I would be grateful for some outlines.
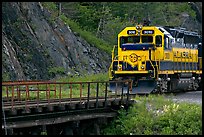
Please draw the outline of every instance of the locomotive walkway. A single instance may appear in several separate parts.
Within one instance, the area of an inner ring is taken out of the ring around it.
[[[3,129],[6,135],[7,133],[12,134],[13,130],[17,128],[33,127],[34,126],[49,125],[63,123],[71,121],[78,121],[88,119],[102,118],[106,118],[113,117],[117,115],[117,110],[121,108],[121,106],[127,108],[132,102],[129,95],[129,89],[131,86],[131,81],[111,81],[117,85],[122,83],[128,85],[128,91],[125,95],[123,92],[123,88],[116,89],[115,93],[110,92],[108,89],[110,82],[65,82],[43,81],[17,81],[13,82],[9,82],[3,82],[2,85],[2,131]]]

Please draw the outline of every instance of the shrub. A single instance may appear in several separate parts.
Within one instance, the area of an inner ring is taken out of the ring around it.
[[[149,97],[141,97],[136,99],[137,103],[132,106],[129,109],[127,114],[125,110],[120,110],[118,118],[115,120],[107,127],[103,129],[103,134],[110,135],[108,134],[113,134],[120,135],[118,134],[127,135],[202,135],[202,111],[200,105],[187,103],[182,102],[178,104],[170,100],[164,99],[164,96],[151,96]]]
[[[54,75],[60,74],[59,75],[65,74],[65,69],[62,67],[51,67],[53,68],[49,68],[49,72],[48,70],[49,74]]]

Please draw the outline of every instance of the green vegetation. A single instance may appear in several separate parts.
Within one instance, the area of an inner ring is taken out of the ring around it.
[[[62,67],[53,67],[49,68],[49,71],[48,71],[50,75],[61,75],[65,74],[65,69]]]
[[[137,103],[132,106],[129,109],[127,113],[125,110],[120,110],[118,118],[116,119],[106,127],[105,127],[102,134],[109,135],[202,135],[202,106],[196,104],[184,103],[185,102],[180,103],[176,103],[170,100],[165,99],[164,96],[159,95],[153,96],[154,95],[146,97],[138,97],[135,99]]]
[[[100,49],[101,49],[106,52],[110,54],[111,54],[111,48],[112,50],[111,46],[110,46],[104,41],[100,39],[93,35],[94,34],[88,31],[84,30],[81,29],[77,22],[73,21],[65,16],[63,13],[61,16],[60,14],[60,18],[67,24],[68,24],[73,31],[79,33],[80,36],[86,40],[86,41],[94,46],[95,46]]]
[[[75,21],[65,16],[65,14],[62,14],[58,17],[63,21],[64,21],[65,24],[69,25],[72,30],[77,33],[89,43],[94,46],[95,46],[100,49],[110,54],[111,54],[112,47],[107,43],[101,39],[97,38],[94,34],[88,31],[82,29],[78,23],[78,22]],[[56,4],[53,2],[44,2],[43,5],[51,12],[51,16],[49,20],[50,23],[54,22],[57,18],[58,16],[58,12]]]
[[[58,10],[56,4],[53,2],[44,2],[42,3],[43,5],[44,6],[50,10],[55,11],[57,11]]]
[[[2,81],[9,81],[10,79],[9,73],[8,72],[4,72],[2,75]]]
[[[71,3],[62,3],[63,13],[69,18],[75,20],[80,26],[84,30],[91,32],[100,38],[108,42],[111,47],[117,43],[116,39],[118,34],[124,27],[129,26],[134,26],[138,23],[143,23],[144,18],[149,18],[151,21],[151,25],[170,26],[182,26],[186,18],[190,18],[195,19],[196,17],[195,11],[191,9],[191,6],[186,2],[75,2]]]
[[[60,2],[43,2],[43,6],[47,8],[52,14],[50,20],[53,23],[57,17],[61,18],[65,23],[69,25],[72,30],[77,33],[82,37],[89,43],[105,51],[110,54],[112,49],[113,45],[117,44],[117,34],[125,27],[130,26],[134,26],[139,23],[143,23],[143,19],[149,18],[151,21],[151,25],[168,26],[182,26],[187,18],[196,19],[196,13],[187,2],[71,2],[61,3],[62,11],[61,15],[59,17],[59,10],[57,5]]]
[[[14,28],[19,29],[21,28],[23,22],[21,18],[18,18],[12,25]]]
[[[97,74],[86,74],[82,76],[73,76],[75,77],[71,76],[73,77],[68,76],[62,77],[58,79],[56,79],[56,81],[63,82],[76,82],[80,81],[83,82],[83,81],[85,82],[90,81],[88,82],[96,81],[94,82],[99,81],[108,81],[108,73],[99,73]]]

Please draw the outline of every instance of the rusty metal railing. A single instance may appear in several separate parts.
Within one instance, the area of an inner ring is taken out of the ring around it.
[[[87,108],[89,107],[90,100],[95,100],[96,104],[96,108],[98,106],[98,102],[101,98],[105,100],[105,107],[107,104],[107,99],[110,98],[120,98],[121,100],[125,98],[126,96],[128,102],[129,96],[128,98],[129,90],[125,95],[123,92],[123,88],[119,90],[114,93],[110,92],[108,88],[110,83],[115,83],[125,85],[131,88],[132,81],[126,81],[128,80],[124,81],[115,81],[93,82],[65,82],[43,81],[15,81],[17,82],[12,81],[2,82],[2,98],[4,103],[3,107],[7,106],[11,106],[11,110],[12,109],[16,106],[21,105],[25,106],[26,111],[28,109],[29,105],[35,105],[38,107],[40,103],[45,102],[49,105],[54,102],[61,103],[64,101],[68,101],[71,103],[74,101],[79,101],[79,103],[86,103],[88,107]]]

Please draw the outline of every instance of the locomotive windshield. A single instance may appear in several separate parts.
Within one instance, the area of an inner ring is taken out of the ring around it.
[[[126,37],[120,37],[120,47],[125,44],[126,45],[132,45],[133,44],[138,46],[142,43],[152,43],[153,41],[153,36],[140,36],[142,37],[138,36],[128,36]]]
[[[140,41],[140,36],[130,36],[126,37],[121,37],[120,43],[122,44],[131,43],[139,43]]]
[[[120,37],[120,42],[121,44],[132,43],[140,43],[140,36],[129,36],[127,37]],[[141,43],[152,43],[153,41],[153,37],[151,36],[141,36]]]
[[[148,36],[144,35],[146,36],[132,36],[120,37],[120,47],[123,51],[128,50],[141,50],[150,49],[148,48],[153,47],[153,36]]]
[[[142,36],[142,43],[152,43],[153,41],[153,37],[151,36]]]

